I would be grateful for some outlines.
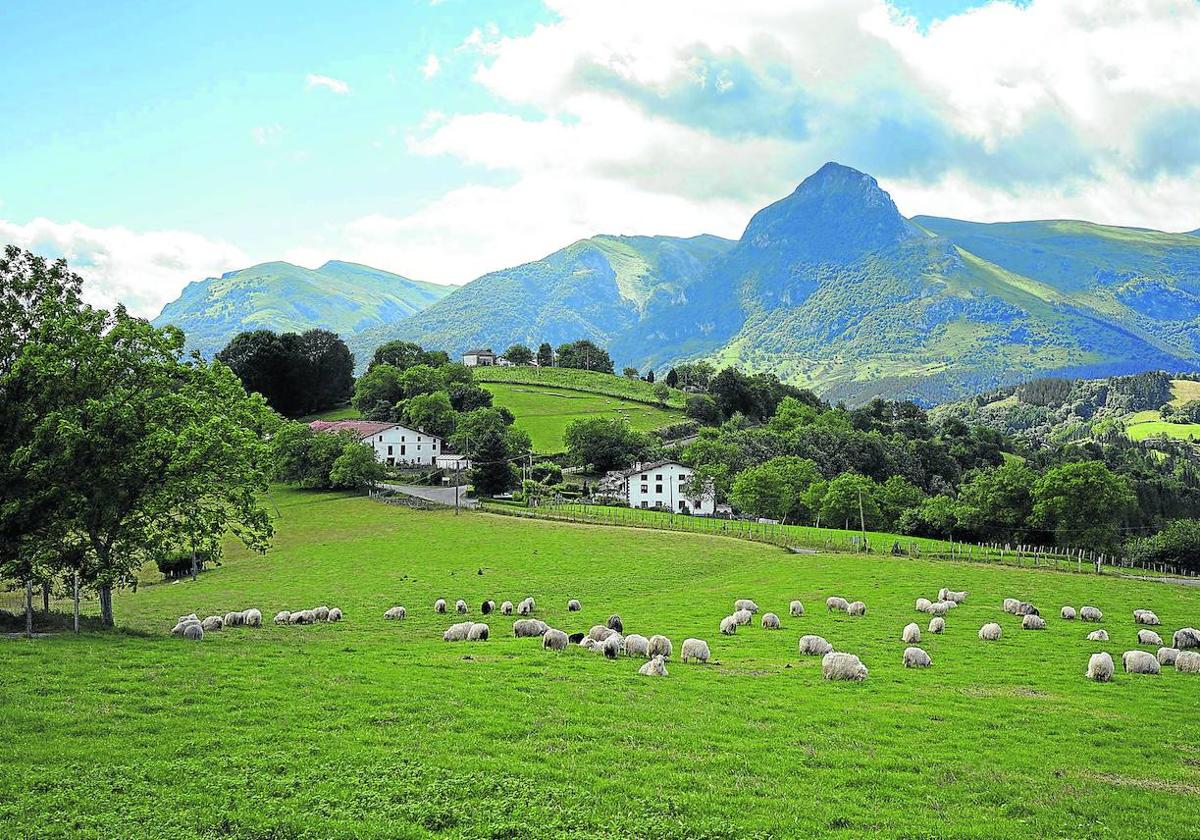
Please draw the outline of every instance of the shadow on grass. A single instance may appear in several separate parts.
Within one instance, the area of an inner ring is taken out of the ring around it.
[[[46,635],[73,634],[73,615],[68,612],[59,612],[53,611],[46,613],[35,610],[33,616],[33,631],[35,635]],[[157,635],[143,630],[119,627],[107,628],[102,625],[98,616],[80,615],[80,633],[102,633],[108,635],[122,635],[139,638],[149,638]],[[26,628],[24,613],[15,614],[0,610],[0,634],[11,635],[24,635]]]

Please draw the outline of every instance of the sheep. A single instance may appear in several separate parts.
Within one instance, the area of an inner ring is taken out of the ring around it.
[[[1134,623],[1152,626],[1160,625],[1161,623],[1157,615],[1153,611],[1142,609],[1138,609],[1133,611]]]
[[[1200,673],[1200,653],[1189,651],[1181,651],[1175,661],[1175,668],[1178,673]]]
[[[655,656],[640,667],[638,671],[639,675],[648,676],[667,676],[668,672],[663,657],[659,656]]]
[[[568,634],[568,642],[571,644],[581,644],[587,637],[585,633],[579,632]]]
[[[932,602],[928,599],[922,597],[915,600],[915,610],[921,612],[928,612],[930,607],[932,606]]]
[[[763,614],[761,621],[761,625],[763,629],[772,630],[777,630],[781,629],[781,625],[779,617],[773,613],[769,612]]]
[[[939,591],[938,598],[941,601],[950,601],[959,604],[964,603],[969,593],[967,591],[957,592],[951,590],[947,588],[943,588]]]
[[[1143,629],[1138,631],[1138,644],[1150,646],[1162,646],[1163,642],[1159,634],[1151,630]]]
[[[1063,620],[1075,620],[1077,617],[1077,613],[1075,608],[1071,606],[1063,606],[1060,611],[1060,615]]]
[[[1129,650],[1122,655],[1123,668],[1126,673],[1152,674],[1157,675],[1162,669],[1156,656],[1145,651],[1137,650]]]
[[[995,641],[1000,639],[1002,635],[1002,629],[1000,625],[996,623],[987,623],[980,628],[979,635],[979,639],[987,641]]]
[[[753,615],[749,610],[743,609],[738,609],[731,616],[739,626],[751,624]]]
[[[1022,602],[1017,608],[1016,615],[1027,616],[1031,615],[1040,617],[1040,611],[1033,604]]]
[[[1103,614],[1101,610],[1093,606],[1089,606],[1085,605],[1080,608],[1079,613],[1079,620],[1087,622],[1099,622],[1103,620]]]
[[[952,609],[951,604],[953,602],[942,602],[941,601],[932,604],[924,611],[935,617],[943,617]]]
[[[849,602],[844,598],[833,596],[826,600],[827,609],[830,611],[839,611],[846,612],[849,607]]]
[[[469,609],[467,603],[462,599],[458,599],[455,604],[455,608],[457,613],[461,615],[466,615]]]
[[[317,621],[324,621],[328,620],[329,608],[326,606],[320,606],[311,610]]]
[[[1112,658],[1107,652],[1101,652],[1090,655],[1086,672],[1086,677],[1090,680],[1098,682],[1110,682],[1113,676],[1115,668]]]
[[[625,638],[625,654],[632,657],[635,656],[646,658],[650,657],[649,640],[645,637],[638,634],[631,634]]]
[[[1022,624],[1022,629],[1029,630],[1044,630],[1046,627],[1046,622],[1039,615],[1028,614],[1023,617]]]
[[[921,640],[921,634],[919,626],[913,622],[904,627],[902,634],[902,641],[911,644],[919,643]]]
[[[909,668],[926,668],[931,667],[931,659],[927,652],[917,647],[909,647],[904,650],[903,661],[904,667]]]
[[[1021,603],[1018,599],[1010,598],[1005,598],[1003,602],[1003,610],[1008,613],[1016,615],[1016,609]]]
[[[928,627],[928,632],[935,634],[942,634],[945,629],[945,620],[941,617],[935,617],[930,620]]]
[[[735,635],[738,624],[736,617],[731,615],[721,619],[719,627],[720,633],[724,635]]]
[[[505,601],[501,604],[500,611],[504,616],[511,616],[514,611],[514,607],[511,601]]]
[[[672,655],[673,651],[673,647],[669,638],[663,635],[656,634],[650,637],[649,642],[649,655],[656,656],[669,659]]]
[[[833,651],[833,646],[826,640],[822,637],[814,635],[805,635],[800,638],[798,646],[800,655],[823,656]]]
[[[187,615],[178,617],[177,624],[181,624],[185,622],[192,621],[201,621],[196,613],[192,613]]]
[[[576,612],[581,610],[581,604],[579,600],[575,599],[568,600],[567,608],[569,612]]]
[[[1161,666],[1169,666],[1174,665],[1180,653],[1179,649],[1168,647],[1160,647],[1156,655]]]
[[[291,613],[286,610],[277,613],[272,622],[277,625],[285,625],[290,623],[290,619]]]
[[[1173,633],[1173,647],[1182,650],[1200,647],[1200,631],[1193,628],[1184,628]]]
[[[190,622],[183,626],[182,635],[184,639],[195,641],[203,640],[204,636],[204,631],[200,623]]]
[[[553,628],[549,628],[543,635],[542,648],[548,650],[561,651],[565,650],[569,643],[567,634],[564,631]]]
[[[492,613],[495,609],[495,601],[487,599],[481,603],[480,610],[481,614],[488,615]]]
[[[858,657],[853,654],[837,652],[829,652],[822,658],[822,675],[824,679],[834,681],[864,681],[868,675],[868,670]]]
[[[490,631],[489,625],[482,623],[472,623],[469,629],[467,637],[468,641],[484,641],[488,640]]]
[[[436,613],[440,614],[444,614],[446,611],[446,603],[445,599],[440,598],[435,601],[434,605],[434,609]]]
[[[262,612],[254,607],[243,612],[243,624],[247,626],[256,627],[261,627],[262,621]]]
[[[691,660],[701,663],[707,663],[710,657],[710,650],[708,645],[705,641],[693,638],[689,638],[684,640],[681,650],[681,659],[685,665]]]
[[[604,656],[608,659],[616,659],[622,652],[624,648],[624,641],[619,633],[614,632],[601,645]]]
[[[619,633],[623,633],[623,622],[619,614],[611,614],[606,621],[606,625],[609,629]]]
[[[303,610],[291,613],[291,617],[290,620],[292,624],[312,624],[316,620],[314,612],[311,610]]]
[[[1106,630],[1101,629],[1088,633],[1087,640],[1092,641],[1102,641],[1106,642],[1109,641],[1109,636]]]
[[[735,601],[734,608],[734,612],[741,610],[747,610],[753,614],[757,613],[759,609],[758,605],[752,599],[739,599]]]
[[[589,637],[584,637],[578,644],[587,650],[595,652],[599,646],[599,643],[595,640]]]
[[[473,624],[469,621],[452,625],[443,633],[443,640],[447,642],[456,642],[466,640]]]
[[[243,622],[243,613],[230,611],[223,616],[223,626],[230,627],[240,626]]]
[[[805,615],[804,607],[801,601],[797,600],[790,601],[789,610],[789,614],[793,617],[799,617]]]
[[[860,601],[855,601],[848,605],[847,612],[850,616],[865,616],[866,612],[866,605]]]
[[[223,628],[223,617],[214,615],[206,617],[201,623],[203,629],[207,632],[218,631]]]
[[[197,627],[201,626],[201,622],[197,620],[193,620],[186,617],[180,621],[171,629],[171,634],[175,636],[183,636],[188,627],[197,626]]]
[[[514,636],[519,638],[530,637],[542,637],[549,628],[544,622],[536,619],[519,619],[513,623]]]
[[[340,608],[334,607],[329,610],[328,619],[329,622],[338,622],[342,620],[343,614]]]
[[[384,618],[388,620],[402,620],[406,618],[406,610],[404,606],[395,606],[385,611]]]
[[[521,601],[517,608],[518,613],[523,616],[527,616],[531,615],[535,608],[535,602],[532,597],[528,597]]]
[[[617,632],[603,625],[595,625],[588,631],[588,636],[597,642],[602,642],[615,632]]]

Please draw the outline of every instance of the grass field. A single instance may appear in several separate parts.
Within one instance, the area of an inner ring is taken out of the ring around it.
[[[359,414],[353,406],[347,405],[300,418],[300,422],[309,423],[318,420],[324,420],[328,421],[348,419],[359,419]]]
[[[841,555],[803,556],[728,538],[408,510],[352,497],[282,491],[277,544],[264,558],[237,553],[196,582],[149,586],[116,596],[117,634],[0,640],[0,821],[9,836],[210,838],[625,837],[1186,838],[1200,836],[1200,745],[1194,736],[1200,678],[1173,672],[1092,685],[1082,675],[1089,653],[1135,648],[1131,609],[1152,606],[1168,630],[1200,622],[1200,590],[1151,583],[934,561]],[[538,598],[537,616],[568,631],[583,630],[618,611],[630,632],[709,641],[716,662],[705,667],[671,663],[667,679],[639,678],[636,660],[608,661],[579,649],[546,654],[536,640],[512,638],[509,620],[492,615],[490,642],[446,644],[439,635],[456,618],[431,612],[435,597],[481,602],[526,597]],[[265,613],[319,605],[341,606],[342,624],[227,629],[190,644],[166,634],[178,615],[257,607]],[[902,669],[901,627],[920,618],[911,603],[943,585],[972,591],[967,603],[947,616],[947,634],[924,638],[935,667],[923,672]],[[863,684],[824,683],[817,659],[797,656],[796,639],[814,632],[864,659],[871,677]],[[781,633],[750,626],[721,637],[716,625],[740,596],[782,616]],[[1090,626],[1055,618],[1063,603],[1101,606],[1112,643],[1085,642]],[[1026,632],[999,605],[1006,595],[1039,603],[1050,624],[1045,632]],[[827,613],[822,601],[834,593],[869,604],[864,618]],[[979,642],[977,628],[994,619],[1005,627],[1001,642]],[[381,613],[395,603],[408,606],[408,621],[385,622]],[[807,616],[787,617],[791,598],[805,601]],[[582,613],[565,611],[570,597],[582,599]]]
[[[597,417],[627,419],[631,427],[640,431],[649,431],[686,420],[682,411],[598,394],[590,394],[561,388],[514,384],[489,383],[482,385],[494,395],[494,405],[510,408],[516,418],[515,426],[529,433],[535,450],[538,454],[554,454],[564,451],[563,433],[568,423],[576,419]]]
[[[1149,410],[1130,415],[1126,420],[1126,428],[1128,436],[1133,440],[1140,441],[1151,437],[1162,436],[1187,440],[1192,439],[1200,440],[1200,424],[1173,423],[1161,421],[1159,411]]]
[[[660,405],[660,401],[654,394],[654,385],[640,380],[605,373],[564,368],[544,368],[520,366],[473,368],[474,380],[480,383],[500,383],[548,386],[616,397],[625,400]],[[670,389],[666,403],[670,407],[683,409],[687,394],[681,391]]]

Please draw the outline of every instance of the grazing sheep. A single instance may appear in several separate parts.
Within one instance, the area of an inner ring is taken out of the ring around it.
[[[1106,652],[1100,652],[1092,655],[1089,659],[1086,673],[1087,679],[1099,682],[1110,682],[1113,676],[1115,669],[1114,663],[1110,655]]]
[[[619,614],[614,614],[609,616],[606,622],[606,625],[609,629],[619,633],[623,632],[623,622]]]
[[[1022,602],[1017,608],[1016,615],[1027,616],[1031,615],[1036,616],[1040,616],[1040,611],[1033,604]]]
[[[935,617],[943,617],[952,609],[951,602],[946,602],[941,601],[932,604],[924,611]]]
[[[467,637],[468,641],[484,641],[488,640],[490,631],[489,625],[482,623],[472,623],[469,629]]]
[[[302,610],[291,614],[291,623],[296,624],[313,624],[316,620],[314,612],[311,610]]]
[[[1099,622],[1103,620],[1103,615],[1102,611],[1095,607],[1085,605],[1080,608],[1079,613],[1079,620],[1087,622]]]
[[[541,637],[550,628],[543,622],[536,619],[519,619],[513,623],[514,635],[519,638],[528,637]]]
[[[738,624],[736,617],[731,615],[721,619],[719,627],[720,633],[724,635],[734,635],[736,632]]]
[[[608,659],[615,659],[622,653],[624,646],[624,641],[619,633],[615,632],[602,642],[602,648],[604,656]]]
[[[303,611],[293,611],[289,613],[289,624],[292,625],[301,624],[303,619]]]
[[[186,618],[176,624],[171,631],[171,634],[175,636],[183,636],[187,628],[193,626],[201,627],[201,621],[189,619],[185,617]]]
[[[867,610],[866,609],[866,604],[860,601],[856,601],[848,604],[847,613],[851,616],[865,616]]]
[[[231,627],[240,626],[243,622],[243,614],[240,612],[232,612],[232,611],[225,614],[223,618],[223,625],[226,627]]]
[[[662,656],[655,656],[640,667],[638,673],[644,676],[667,676],[668,672],[664,660]]]
[[[177,623],[180,624],[190,621],[201,621],[196,613],[192,613],[178,618]]]
[[[551,628],[542,636],[543,640],[543,648],[556,651],[561,651],[565,650],[568,644],[568,637],[565,632],[557,629]]]
[[[1044,619],[1037,615],[1027,614],[1023,617],[1022,624],[1022,629],[1029,630],[1043,630],[1047,627]]]
[[[944,632],[945,628],[945,620],[941,617],[935,617],[930,620],[928,627],[928,632],[935,634],[940,634]]]
[[[909,647],[904,650],[903,661],[904,667],[909,668],[926,668],[931,667],[931,659],[925,651],[917,647]]]
[[[632,657],[635,656],[646,658],[650,657],[649,640],[645,637],[638,634],[631,634],[625,638],[625,654]]]
[[[1182,650],[1200,647],[1200,631],[1193,628],[1184,628],[1173,633],[1173,647]]]
[[[456,612],[461,615],[466,615],[468,612],[468,606],[464,599],[457,599],[455,606]]]
[[[449,642],[456,642],[466,640],[472,627],[472,623],[468,621],[452,625],[443,633],[443,640]]]
[[[1021,602],[1017,599],[1011,598],[1005,598],[1003,602],[1003,610],[1007,613],[1016,614],[1016,610],[1019,606]]]
[[[1071,606],[1062,606],[1060,613],[1061,618],[1065,620],[1075,620],[1077,617],[1077,613],[1075,608]]]
[[[1123,668],[1126,673],[1159,674],[1162,669],[1156,656],[1145,651],[1137,650],[1129,650],[1122,655]]]
[[[223,626],[223,618],[220,616],[207,616],[201,623],[202,629],[208,632],[221,630]]]
[[[1143,629],[1138,631],[1138,644],[1150,646],[1162,646],[1163,642],[1159,634],[1151,630]]]
[[[773,630],[777,630],[781,629],[781,623],[779,618],[776,614],[768,612],[762,615],[761,623],[762,629]]]
[[[330,608],[327,621],[332,622],[337,622],[342,620],[343,614],[340,608]]]
[[[799,617],[805,614],[804,605],[798,600],[794,600],[790,602],[789,610],[789,614],[794,617]]]
[[[204,637],[204,631],[200,623],[190,622],[183,627],[182,635],[186,640],[201,641]]]
[[[1179,649],[1168,647],[1160,647],[1156,655],[1161,666],[1169,666],[1174,665],[1180,653]]]
[[[911,644],[919,643],[921,639],[921,634],[919,626],[913,622],[904,627],[902,634],[902,641]]]
[[[1200,653],[1189,651],[1181,651],[1175,661],[1175,668],[1177,672],[1184,673],[1200,673]]]
[[[531,615],[535,608],[535,600],[531,597],[527,597],[518,605],[517,610],[520,615],[525,616]]]
[[[749,610],[743,609],[738,609],[731,615],[738,625],[749,625],[752,621],[753,615]]]
[[[579,600],[575,599],[570,599],[567,606],[569,612],[576,612],[581,610],[581,604]]]
[[[656,634],[650,637],[649,642],[649,655],[667,658],[671,658],[673,651],[673,647],[669,638],[663,635]]]
[[[602,642],[615,632],[617,632],[603,625],[594,625],[588,632],[589,637],[598,642]]]
[[[243,624],[247,626],[256,627],[261,627],[262,621],[262,612],[255,608],[251,608],[243,612]]]
[[[1002,635],[1002,629],[1000,625],[996,623],[987,623],[981,627],[978,635],[981,640],[990,641],[995,641],[1000,639]]]
[[[915,605],[915,610],[921,612],[928,612],[933,603],[928,599],[921,597],[916,600]]]
[[[600,643],[589,637],[584,637],[578,644],[587,650],[594,652],[599,648]]]
[[[814,635],[805,635],[800,638],[798,647],[800,655],[823,656],[833,651],[833,646],[826,640],[822,637]]]
[[[489,599],[483,601],[480,608],[481,614],[488,615],[494,611],[495,607],[495,602]]]
[[[757,613],[759,609],[758,605],[752,599],[739,599],[735,601],[734,608],[734,612],[741,610],[747,610],[753,614]]]
[[[967,591],[957,592],[951,590],[947,588],[943,588],[939,591],[938,598],[939,601],[948,601],[959,604],[964,603],[969,593]]]
[[[843,598],[834,596],[827,599],[826,603],[828,611],[839,611],[846,612],[849,607],[849,602]]]
[[[868,675],[868,670],[858,657],[853,654],[837,652],[829,652],[822,658],[822,675],[824,679],[835,681],[864,681]]]
[[[568,634],[568,641],[572,644],[581,644],[587,637],[585,633],[579,632]]]
[[[437,599],[434,604],[434,609],[436,613],[443,614],[446,612],[446,603],[445,599]]]
[[[1161,623],[1157,615],[1153,611],[1142,609],[1134,610],[1133,615],[1135,624],[1140,624],[1152,626],[1160,625]]]
[[[514,611],[514,606],[511,601],[504,601],[501,605],[500,611],[503,615],[507,616],[511,616]]]
[[[277,613],[272,622],[277,625],[285,625],[290,623],[290,617],[291,615],[289,611],[284,610]]]
[[[1109,636],[1106,630],[1101,629],[1088,633],[1087,640],[1092,641],[1102,641],[1106,642],[1109,641]]]
[[[681,650],[681,658],[684,664],[688,663],[690,659],[701,663],[707,663],[711,655],[707,642],[698,639],[690,638],[684,640]]]
[[[326,621],[328,618],[329,608],[326,606],[320,606],[311,610],[317,621]]]
[[[388,620],[401,620],[406,618],[406,609],[402,606],[395,606],[385,611],[384,618]]]

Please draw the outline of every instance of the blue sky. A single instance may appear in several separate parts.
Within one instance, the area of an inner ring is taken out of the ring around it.
[[[1080,216],[1116,223],[1187,229],[1200,225],[1195,199],[1200,151],[1200,73],[1193,58],[1200,22],[1197,0],[1036,0],[1027,4],[954,0],[745,0],[420,0],[353,4],[353,12],[318,2],[8,2],[0,11],[0,105],[6,121],[0,144],[0,238],[70,258],[82,268],[97,301],[123,300],[151,315],[189,280],[256,261],[284,258],[314,266],[328,257],[357,260],[434,282],[463,282],[487,270],[538,257],[579,237],[600,233],[738,234],[753,210],[785,193],[825,160],[836,159],[873,173],[906,211],[984,218]]]

